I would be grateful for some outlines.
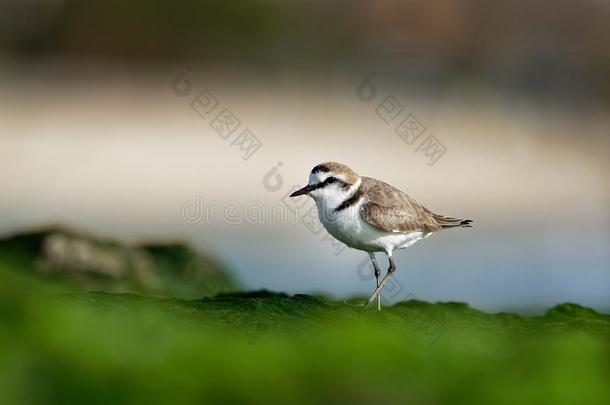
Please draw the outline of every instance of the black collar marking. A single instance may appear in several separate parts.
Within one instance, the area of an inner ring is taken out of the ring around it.
[[[363,193],[361,185],[359,185],[357,189],[352,196],[343,201],[339,206],[334,209],[334,212],[338,212],[348,208],[355,204],[360,200],[363,195]]]

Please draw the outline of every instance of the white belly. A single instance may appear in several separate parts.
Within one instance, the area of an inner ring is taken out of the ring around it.
[[[371,252],[380,251],[391,251],[405,248],[411,246],[418,241],[430,235],[430,233],[420,231],[404,232],[384,232],[364,221],[360,215],[360,209],[362,202],[341,211],[337,212],[321,204],[317,204],[320,221],[328,232],[337,239],[352,248]]]

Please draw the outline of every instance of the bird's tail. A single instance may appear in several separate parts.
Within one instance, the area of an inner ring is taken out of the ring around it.
[[[436,221],[443,229],[457,227],[473,227],[470,225],[473,221],[469,219],[462,219],[450,217],[445,216],[437,214],[433,214],[433,216]]]

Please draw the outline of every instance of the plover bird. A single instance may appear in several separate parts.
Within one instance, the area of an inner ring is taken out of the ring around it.
[[[321,223],[332,236],[352,248],[368,252],[374,268],[376,283],[376,288],[366,304],[368,306],[377,298],[377,307],[381,310],[381,291],[396,270],[396,266],[392,255],[395,250],[406,248],[442,229],[458,227],[470,227],[471,220],[456,218],[435,214],[406,194],[394,187],[377,179],[361,176],[345,165],[333,161],[317,165],[311,170],[308,185],[292,193],[291,197],[306,195],[312,197],[315,202]],[[381,273],[373,252],[386,252],[389,262],[389,267],[384,278],[380,280]]]

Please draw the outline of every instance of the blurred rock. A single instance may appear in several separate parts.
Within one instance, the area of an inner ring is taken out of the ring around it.
[[[54,228],[19,234],[0,241],[0,261],[7,263],[7,267],[20,271],[26,271],[48,280],[53,280],[84,290],[92,291],[125,292],[169,297],[192,298],[211,296],[234,289],[235,285],[226,272],[225,268],[217,261],[199,254],[184,244],[178,243],[166,243],[133,245],[115,241],[106,240],[60,228]]]

